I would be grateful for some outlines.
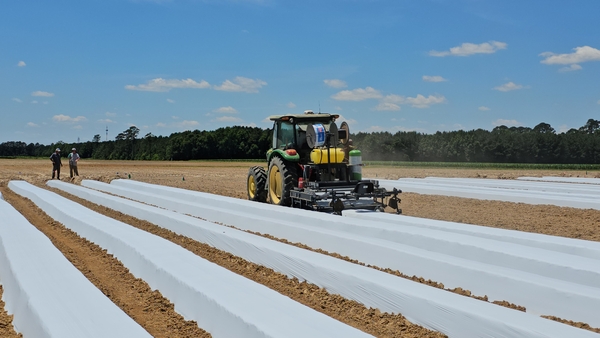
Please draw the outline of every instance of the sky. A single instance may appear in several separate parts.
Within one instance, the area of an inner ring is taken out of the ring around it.
[[[0,142],[19,141],[28,143],[87,142],[97,135],[110,140],[133,125],[140,129],[140,137],[150,134],[166,136],[187,130],[210,130],[233,125],[271,128],[270,115],[302,113],[306,110],[340,115],[338,122],[347,121],[352,132],[413,131],[430,134],[439,131],[492,129],[499,125],[533,127],[542,122],[550,124],[558,133],[583,126],[589,118],[600,119],[600,0],[557,1],[553,0],[222,0],[39,0],[4,1],[0,6]]]

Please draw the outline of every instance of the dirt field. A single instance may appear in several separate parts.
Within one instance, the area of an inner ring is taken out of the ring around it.
[[[51,176],[51,165],[48,160],[24,160],[0,159],[0,189],[5,199],[17,209],[33,224],[46,234],[71,262],[114,302],[155,337],[209,337],[210,335],[198,328],[195,322],[186,321],[173,310],[173,305],[157,291],[152,291],[145,282],[136,278],[117,260],[96,245],[81,238],[47,216],[30,202],[13,193],[6,187],[9,180],[24,180],[45,188],[45,183]],[[330,316],[378,337],[435,337],[441,335],[410,323],[400,315],[385,314],[326,292],[316,286],[292,280],[270,270],[147,223],[73,197],[63,193],[59,193],[94,210],[170,240],[209,260],[256,281]],[[405,193],[401,195],[403,213],[407,215],[591,240],[600,241],[600,211],[547,206],[536,206],[523,204]],[[70,180],[68,165],[63,166],[61,180],[78,183],[83,179],[93,179],[107,182],[116,178],[129,178],[141,181],[201,191],[239,198],[246,198],[246,176],[249,167],[256,164],[245,162],[142,162],[81,160],[79,167],[80,176]],[[537,171],[462,169],[437,169],[364,167],[363,176],[390,179],[402,177],[466,177],[515,178],[521,176],[566,176],[595,177],[598,173],[551,171]],[[0,337],[19,337],[12,329],[11,320],[0,301]]]

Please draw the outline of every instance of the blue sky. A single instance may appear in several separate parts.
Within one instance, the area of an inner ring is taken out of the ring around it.
[[[600,119],[600,0],[560,1],[404,0],[188,0],[154,1],[134,0],[36,1],[4,1],[0,7],[0,142],[18,141],[43,143],[89,141],[98,133],[105,140],[108,126],[108,140],[135,124],[141,134],[167,135],[184,130],[210,130],[234,124],[270,128],[269,115],[300,113],[307,109],[341,115],[353,131],[415,131],[430,133],[455,130],[492,129],[498,125],[533,127],[541,122],[550,123],[559,133],[584,125],[589,118]]]

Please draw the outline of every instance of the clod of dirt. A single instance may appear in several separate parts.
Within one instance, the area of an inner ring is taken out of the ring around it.
[[[588,324],[581,322],[576,322],[569,320],[563,319],[559,317],[543,315],[540,317],[563,323],[568,325],[587,330],[598,333],[600,333],[600,328],[596,328],[592,327]]]
[[[522,306],[511,303],[507,301],[493,301],[493,303],[499,305],[509,308],[517,310],[524,312],[526,312],[526,308]]]

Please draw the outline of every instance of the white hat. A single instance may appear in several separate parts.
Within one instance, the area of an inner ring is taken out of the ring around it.
[[[76,151],[76,148],[72,148],[72,151]]]
[[[55,151],[59,152],[62,151],[58,148],[57,147]]]

